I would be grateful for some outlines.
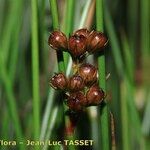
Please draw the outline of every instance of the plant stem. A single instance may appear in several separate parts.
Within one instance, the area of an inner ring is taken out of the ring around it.
[[[134,61],[136,56],[134,54],[136,54],[136,47],[137,43],[136,43],[138,40],[138,31],[137,33],[138,27],[138,18],[139,16],[137,15],[139,11],[138,8],[139,10],[139,1],[135,0],[129,0],[127,3],[127,8],[128,6],[127,13],[127,23],[128,29],[127,27],[129,38],[128,36],[130,46],[133,54],[133,62]]]
[[[6,70],[4,65],[4,61],[3,61],[4,59],[2,57],[0,57],[0,75],[1,79],[3,82],[6,93],[7,99],[8,99],[7,104],[8,102],[8,109],[14,124],[14,128],[16,133],[16,135],[18,142],[21,141],[23,142],[24,138],[23,140],[23,135],[21,127],[21,124],[19,119],[17,107],[15,99],[12,88],[12,85],[8,77],[8,73],[7,75]],[[24,145],[19,145],[20,149],[21,150],[25,149]],[[3,56],[1,54],[0,54],[0,56]]]
[[[69,37],[69,33],[70,35],[73,30],[74,24],[74,16],[73,18],[74,14],[75,0],[67,0],[66,3],[66,10],[65,14],[66,18],[65,16],[65,22],[64,31],[67,37]],[[68,53],[64,53],[64,60],[66,67],[69,61],[69,54]]]
[[[121,39],[122,37],[123,52],[123,53],[125,57],[125,63],[126,71],[126,75],[129,76],[129,80],[133,82],[134,82],[134,69],[133,65],[134,67],[134,62],[132,52],[130,48],[129,43],[125,34],[126,33],[123,33]]]
[[[67,0],[67,9],[66,13],[65,26],[65,32],[68,37],[69,35],[73,30],[74,24],[74,18],[73,20],[74,16],[73,18],[74,14],[75,0]]]
[[[55,107],[53,110],[52,114],[50,119],[51,121],[49,125],[47,133],[45,138],[46,140],[49,139],[53,129],[55,125],[56,121],[55,122],[57,115],[58,111],[58,107]],[[41,150],[46,150],[48,147],[48,145],[44,145],[43,149]]]
[[[109,129],[109,121],[108,108],[107,103],[105,106],[101,108],[101,114],[100,118],[101,124],[101,133],[102,145],[102,149],[104,150],[108,150],[110,149],[109,140],[110,142],[109,136],[110,138]],[[98,31],[103,31],[104,26],[103,19],[103,0],[96,0],[96,26]],[[99,77],[100,75],[99,81],[100,85],[104,91],[106,91],[105,74],[105,56],[103,55],[101,56],[99,56],[98,61],[98,67]]]
[[[122,125],[122,144],[123,150],[129,150],[129,138],[128,134],[129,136],[128,129],[128,116],[127,101],[127,91],[126,87],[127,87],[125,79],[121,84],[120,89],[121,87],[121,119],[122,123],[121,121]]]
[[[32,71],[33,93],[33,113],[34,133],[34,139],[37,140],[39,139],[40,123],[40,102],[39,85],[39,55],[38,38],[38,11],[37,6],[38,8],[37,1],[38,0],[33,0],[31,1],[32,11],[32,24],[31,22],[32,28]],[[37,148],[38,150],[38,147]]]
[[[123,76],[124,72],[124,71],[123,67],[124,69],[123,60],[121,54],[120,46],[119,45],[119,41],[115,32],[115,29],[113,25],[112,19],[111,17],[108,9],[106,5],[104,10],[105,10],[104,16],[105,14],[105,20],[106,30],[107,30],[110,41],[110,42],[112,49],[112,53],[115,61],[115,65],[117,70],[117,72],[119,76]]]

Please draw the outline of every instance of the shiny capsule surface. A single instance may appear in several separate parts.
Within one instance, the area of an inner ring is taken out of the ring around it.
[[[50,35],[48,41],[48,45],[54,49],[57,50],[65,50],[65,52],[68,48],[68,43],[66,35],[60,31],[53,31]]]
[[[54,89],[65,90],[67,87],[67,79],[63,73],[58,73],[54,75],[50,80],[50,84]]]

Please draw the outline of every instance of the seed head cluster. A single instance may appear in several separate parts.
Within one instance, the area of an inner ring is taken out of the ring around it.
[[[89,55],[94,53],[102,51],[106,46],[108,42],[108,40],[105,35],[101,32],[94,31],[90,31],[86,29],[80,29],[76,31],[67,39],[66,35],[60,31],[53,31],[50,35],[48,41],[49,46],[54,49],[58,52],[63,51],[68,52],[71,56],[74,62],[75,62],[75,66],[73,71],[73,75],[66,77],[64,73],[60,72],[61,73],[55,73],[55,74],[50,80],[50,84],[54,89],[63,91],[65,94],[67,98],[66,103],[70,110],[75,112],[79,112],[85,109],[86,107],[99,105],[104,99],[105,98],[105,94],[103,90],[98,86],[98,69],[93,65],[88,63],[84,63],[84,59]]]

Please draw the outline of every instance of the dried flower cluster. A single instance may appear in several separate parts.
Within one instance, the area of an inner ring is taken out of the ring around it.
[[[77,112],[82,111],[85,107],[99,105],[103,100],[105,96],[105,94],[103,90],[98,86],[98,72],[96,67],[88,63],[83,63],[83,58],[88,55],[86,54],[91,54],[102,50],[106,45],[108,41],[106,37],[102,32],[92,31],[91,32],[86,29],[80,29],[75,32],[67,39],[66,35],[63,33],[59,31],[53,31],[50,35],[48,41],[49,46],[56,50],[57,51],[64,51],[69,52],[73,60],[74,61],[79,63],[77,65],[76,63],[76,68],[73,75],[67,78],[64,74],[65,73],[58,73],[53,76],[50,81],[50,85],[55,89],[57,90],[61,90],[67,95],[67,99],[66,103],[68,106],[70,110]]]

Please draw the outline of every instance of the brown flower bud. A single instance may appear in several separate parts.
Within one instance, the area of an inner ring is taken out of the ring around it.
[[[67,79],[63,73],[59,73],[57,74],[56,74],[52,77],[50,81],[50,85],[55,89],[62,90],[66,89],[67,85]]]
[[[104,34],[102,32],[92,31],[89,35],[87,42],[87,50],[89,53],[93,53],[94,52],[99,51],[105,47],[108,41],[108,40]]]
[[[80,29],[74,32],[73,35],[77,35],[78,36],[82,35],[86,37],[88,37],[89,33],[90,34],[89,30],[88,30],[85,28],[81,29]]]
[[[87,92],[86,95],[87,102],[87,106],[98,105],[103,101],[104,97],[104,91],[96,85],[95,85],[91,87],[90,88]]]
[[[73,57],[75,58],[78,57],[82,56],[86,51],[86,44],[87,38],[86,37],[82,35],[78,36],[76,35],[74,35],[70,37],[69,40],[69,50],[68,50],[72,56]]]
[[[80,76],[82,77],[86,86],[88,86],[92,84],[97,81],[97,71],[96,67],[88,63],[84,63],[86,64],[83,64],[80,66],[78,71]]]
[[[49,47],[50,45],[53,49],[58,50],[62,50],[66,51],[68,46],[67,39],[67,38],[64,33],[63,33],[59,31],[53,31],[50,35],[48,41]]]
[[[87,102],[86,101],[86,98],[82,92],[74,92],[76,93],[71,93],[67,100],[67,104],[70,110],[77,111],[81,111],[83,108],[83,103]]]
[[[78,75],[73,75],[69,80],[69,88],[68,86],[69,90],[74,91],[78,91],[83,89],[84,87],[84,80],[82,79],[83,78]]]

